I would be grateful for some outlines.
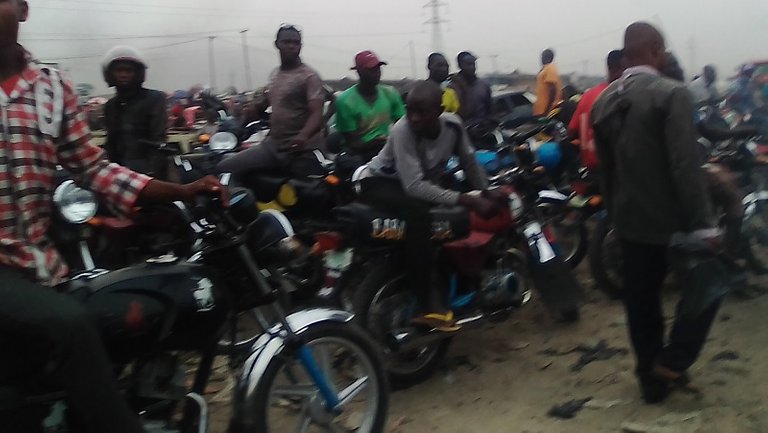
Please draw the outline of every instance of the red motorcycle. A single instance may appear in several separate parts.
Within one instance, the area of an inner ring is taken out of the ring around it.
[[[543,220],[541,209],[552,201],[568,200],[561,194],[541,194],[534,186],[541,172],[513,168],[491,179],[492,184],[505,190],[509,198],[509,206],[503,214],[489,220],[476,217],[461,207],[438,207],[433,210],[433,241],[440,244],[445,280],[445,295],[463,330],[485,320],[503,320],[514,310],[523,306],[531,299],[531,289],[536,288],[544,302],[556,316],[567,321],[578,321],[581,289],[561,254],[554,233]],[[418,310],[416,296],[406,288],[403,270],[403,241],[407,233],[405,222],[389,214],[359,203],[336,209],[340,224],[340,232],[319,234],[314,253],[325,255],[327,285],[319,294],[329,298],[335,296],[356,314],[356,320],[384,346],[390,378],[395,385],[406,386],[419,382],[430,376],[441,362],[455,333],[449,334],[430,329],[412,327],[410,322]]]

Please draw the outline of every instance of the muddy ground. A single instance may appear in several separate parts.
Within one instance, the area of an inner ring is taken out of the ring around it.
[[[768,314],[768,297],[758,288],[745,295],[730,295],[722,308],[701,358],[691,371],[696,384],[704,388],[702,396],[674,393],[664,405],[649,406],[642,403],[633,374],[633,357],[630,351],[623,309],[619,303],[607,299],[591,287],[591,283],[581,271],[588,297],[578,324],[555,324],[536,299],[505,322],[466,332],[455,339],[445,363],[431,379],[417,386],[392,393],[387,433],[476,433],[572,433],[576,432],[723,433],[768,432],[768,362],[768,330],[765,318]],[[216,433],[225,431],[228,408],[225,393],[220,393],[212,404]],[[552,406],[571,403],[578,409],[569,420],[547,415]],[[677,293],[669,290],[666,310],[670,321]],[[768,287],[765,281],[756,281],[757,287]]]

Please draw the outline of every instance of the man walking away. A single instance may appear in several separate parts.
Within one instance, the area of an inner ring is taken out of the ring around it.
[[[542,53],[541,57],[542,67],[537,77],[536,88],[536,101],[534,105],[533,112],[533,116],[546,116],[552,109],[562,98],[562,82],[557,67],[553,62],[555,56],[554,51],[550,49],[546,49]]]
[[[629,67],[618,80],[609,86],[595,104],[592,113],[597,148],[603,175],[602,184],[609,211],[623,249],[625,300],[630,337],[636,356],[636,370],[644,400],[648,403],[662,402],[674,387],[693,389],[686,372],[699,356],[720,302],[713,301],[694,317],[678,314],[667,345],[661,299],[661,288],[668,269],[667,248],[674,233],[693,233],[713,244],[716,239],[707,239],[706,233],[715,225],[697,143],[693,115],[693,106],[687,89],[684,85],[661,76],[659,71],[664,69],[666,58],[664,38],[658,30],[646,23],[634,23],[625,32],[624,53]]]

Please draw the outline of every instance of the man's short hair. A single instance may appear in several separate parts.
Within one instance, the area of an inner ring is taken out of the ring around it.
[[[431,53],[428,57],[428,66],[431,66],[434,61],[438,58],[440,57],[445,58],[445,56],[441,53],[433,52],[435,53]]]
[[[302,36],[302,32],[294,25],[290,24],[285,24],[281,25],[276,34],[276,40],[279,39],[280,35],[283,33],[292,31],[298,33],[300,37]]]
[[[555,53],[553,49],[548,49],[550,48],[546,49],[542,52],[542,56],[548,57],[549,58],[554,59],[555,55]]]
[[[623,50],[613,50],[608,54],[607,59],[607,65],[610,70],[614,70],[621,69],[623,61],[624,55]]]

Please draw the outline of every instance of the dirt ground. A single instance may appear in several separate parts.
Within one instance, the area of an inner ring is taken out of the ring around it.
[[[477,432],[510,433],[636,432],[659,433],[768,433],[768,366],[762,357],[768,352],[768,331],[763,320],[768,312],[768,297],[758,290],[745,297],[732,295],[725,301],[700,360],[690,371],[695,383],[705,389],[703,396],[675,393],[663,405],[649,406],[642,403],[633,374],[633,357],[630,351],[623,309],[618,302],[607,300],[584,279],[588,299],[578,324],[558,324],[553,322],[536,299],[505,322],[466,332],[455,339],[445,364],[437,374],[425,383],[392,394],[387,433],[473,433]],[[590,399],[571,419],[553,418],[547,414],[553,406]],[[214,432],[224,432],[228,408],[226,402],[212,404],[215,419]],[[676,293],[670,291],[666,310],[671,321]],[[763,280],[758,286],[768,287]]]

